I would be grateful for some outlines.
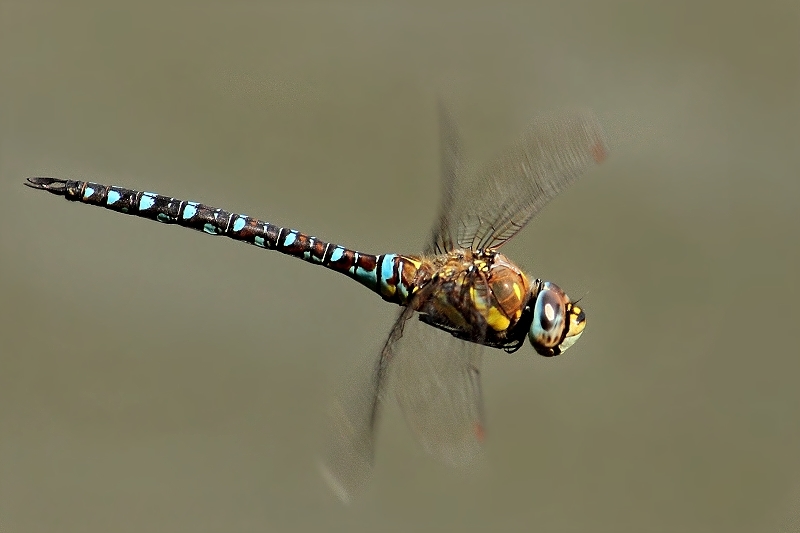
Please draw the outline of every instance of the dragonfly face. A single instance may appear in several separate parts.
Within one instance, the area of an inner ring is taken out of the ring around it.
[[[585,314],[582,308],[573,303],[560,287],[550,282],[542,282],[539,290],[535,297],[533,318],[528,335],[530,342],[539,354],[548,357],[561,354],[576,342],[583,332],[586,322]]]

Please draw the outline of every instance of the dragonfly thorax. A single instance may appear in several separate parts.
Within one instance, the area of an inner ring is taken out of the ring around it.
[[[530,296],[530,285],[525,274],[504,256],[498,253],[493,253],[491,260],[486,269],[486,274],[490,297],[486,299],[486,306],[483,314],[489,326],[496,331],[505,331],[518,322],[522,315],[524,307]]]
[[[457,250],[435,260],[436,267],[428,283],[429,295],[421,299],[417,308],[423,321],[463,339],[495,347],[507,348],[511,344],[518,346],[524,338],[530,323],[524,324],[524,331],[520,332],[517,326],[526,321],[526,307],[532,295],[529,280],[523,272],[503,255],[492,250],[482,251]]]

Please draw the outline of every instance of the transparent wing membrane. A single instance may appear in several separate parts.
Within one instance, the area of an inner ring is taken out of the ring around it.
[[[414,313],[412,307],[404,307],[400,312],[381,351],[380,355],[372,370],[366,375],[367,383],[360,383],[355,380],[339,395],[331,405],[328,412],[328,432],[329,440],[324,450],[325,454],[320,460],[320,466],[324,479],[342,501],[349,502],[368,479],[374,463],[374,446],[381,408],[386,396],[386,384],[391,365],[395,359],[395,350],[397,342],[403,335],[404,329]]]
[[[451,246],[468,249],[498,248],[520,230],[551,200],[571,184],[592,165],[605,160],[607,149],[604,132],[592,113],[585,112],[547,116],[536,120],[513,146],[481,170],[469,176],[463,176],[459,144],[454,121],[444,112],[440,114],[444,159],[451,158],[452,162],[444,164],[442,210],[434,239],[434,249]]]
[[[392,387],[407,423],[418,441],[428,453],[452,465],[466,465],[478,454],[485,430],[480,379],[482,345],[458,340],[448,333],[424,324],[412,307],[405,307],[399,315],[366,384],[351,383],[329,408],[329,441],[320,462],[321,471],[327,483],[342,501],[349,502],[367,481],[374,463],[375,440],[382,405],[386,397],[387,385]]]
[[[402,355],[395,360],[391,372],[394,392],[407,423],[418,441],[427,452],[446,463],[457,466],[468,464],[478,455],[485,432],[485,425],[480,381],[481,353],[485,348],[481,345],[456,339],[446,332],[428,326],[415,318],[407,322],[405,335],[398,341]]]
[[[461,143],[457,125],[442,101],[439,101],[438,106],[440,133],[441,181],[441,196],[439,209],[430,240],[424,251],[425,255],[436,254],[443,254],[456,248],[457,244],[455,240],[456,233],[451,225],[454,221],[452,206],[455,201],[455,192],[457,179],[463,171],[463,162],[461,152]]]

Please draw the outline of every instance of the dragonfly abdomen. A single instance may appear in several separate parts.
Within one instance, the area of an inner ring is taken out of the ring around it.
[[[69,200],[102,207],[117,212],[190,228],[214,236],[224,236],[262,248],[274,250],[341,273],[359,282],[388,301],[404,305],[416,288],[416,278],[422,262],[416,258],[395,254],[367,254],[321,240],[292,229],[282,227],[247,216],[198,203],[147,192],[89,182],[46,178],[29,178],[27,185],[62,196]]]

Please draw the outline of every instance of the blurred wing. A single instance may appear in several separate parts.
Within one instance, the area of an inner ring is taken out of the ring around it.
[[[458,131],[457,125],[441,100],[438,103],[438,109],[440,132],[441,169],[442,177],[441,198],[437,218],[433,228],[430,241],[424,250],[424,254],[443,254],[457,247],[456,237],[458,232],[450,225],[457,222],[451,215],[455,198],[455,190],[458,177],[463,171],[462,166],[461,143]]]
[[[467,465],[478,455],[485,432],[480,376],[482,345],[459,340],[448,333],[430,326],[418,320],[410,320],[406,325],[406,333],[398,342],[402,354],[395,360],[391,370],[392,386],[407,423],[419,442],[427,452],[445,462],[455,466]]]
[[[444,193],[438,228],[434,233],[435,247],[456,245],[461,248],[472,249],[498,248],[520,230],[551,200],[571,184],[592,165],[603,161],[608,153],[603,131],[593,114],[584,112],[543,117],[534,122],[517,143],[490,164],[467,180],[461,179],[463,173],[458,139],[454,122],[445,112],[440,112],[443,144]]]
[[[324,450],[324,456],[320,458],[319,465],[323,477],[333,491],[343,502],[348,503],[369,478],[374,462],[374,443],[381,406],[384,399],[389,368],[395,358],[395,348],[398,340],[403,336],[404,328],[414,312],[412,307],[403,307],[385,343],[377,362],[371,371],[359,374],[368,377],[366,383],[350,382],[345,390],[338,396],[331,406],[328,415],[329,428],[327,434],[329,438]]]
[[[478,455],[485,432],[480,376],[482,345],[459,340],[447,333],[411,318],[415,312],[408,307],[402,310],[382,351],[367,388],[350,382],[346,397],[336,400],[330,411],[330,441],[319,464],[322,475],[330,487],[343,502],[348,503],[369,479],[374,462],[374,442],[381,406],[385,398],[387,379],[390,375],[400,407],[408,424],[418,441],[427,452],[447,463],[457,466],[468,464]]]

